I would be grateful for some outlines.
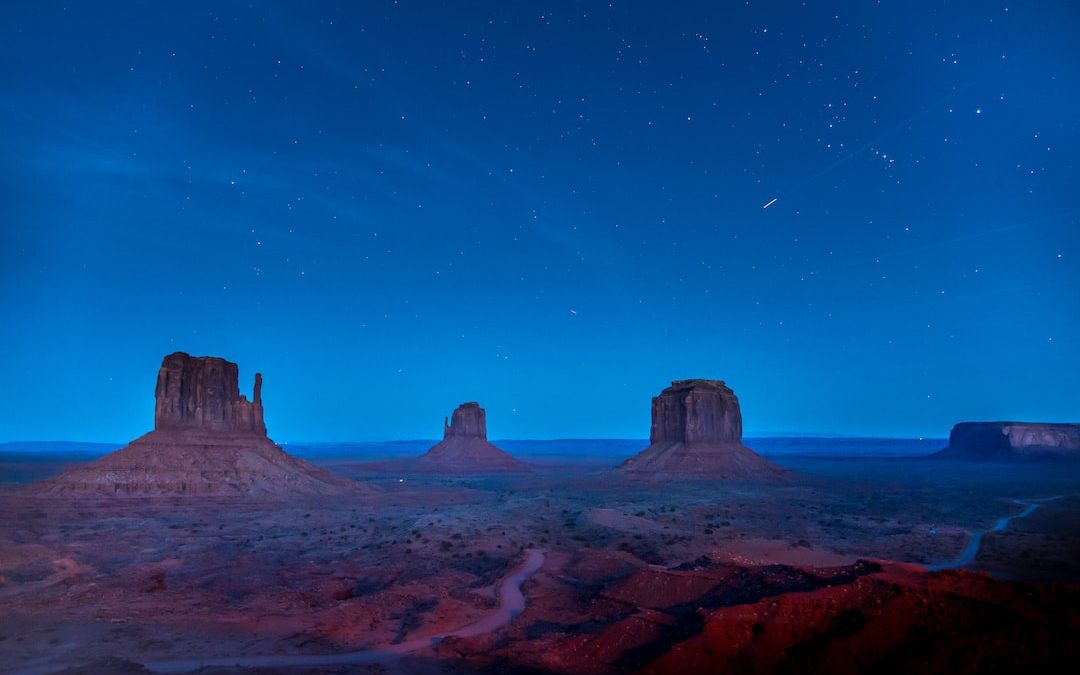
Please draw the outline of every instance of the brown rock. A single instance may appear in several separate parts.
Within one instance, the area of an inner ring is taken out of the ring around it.
[[[435,445],[417,460],[421,466],[441,470],[475,473],[517,471],[527,471],[529,466],[487,441],[485,410],[475,402],[460,404],[448,421],[444,419],[444,440]]]
[[[71,469],[54,478],[33,486],[37,494],[56,495],[98,494],[156,496],[165,495],[198,495],[221,496],[244,495],[285,496],[296,494],[335,494],[354,489],[357,485],[289,455],[266,436],[261,398],[262,376],[256,373],[253,402],[239,393],[237,364],[216,357],[193,357],[180,352],[166,356],[159,371],[155,393],[155,429],[122,448],[98,460]]]
[[[963,422],[955,425],[950,434],[949,446],[934,456],[949,459],[998,460],[1025,459],[1080,459],[1080,424],[1057,423],[1003,422]]]
[[[199,429],[223,431],[252,432],[266,436],[261,397],[262,375],[256,372],[253,398],[250,403],[238,390],[238,368],[236,364],[217,357],[193,357],[181,351],[166,356],[159,371],[155,393],[155,429]]]
[[[652,423],[650,435],[650,444],[674,442],[693,443],[741,443],[742,433],[742,423],[739,402],[733,391],[723,381],[698,379],[677,381],[652,400]]]
[[[487,441],[486,422],[486,412],[475,402],[469,402],[460,405],[453,413],[449,421],[444,418],[444,440],[451,437],[474,438]]]
[[[782,473],[780,469],[742,444],[742,422],[739,402],[733,391],[720,380],[693,379],[676,381],[652,400],[652,422],[649,447],[619,466],[623,471],[651,477],[680,476],[706,479],[717,478],[751,478],[776,476]]]

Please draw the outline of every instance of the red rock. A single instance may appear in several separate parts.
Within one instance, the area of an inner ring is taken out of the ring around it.
[[[739,402],[733,391],[721,381],[695,379],[676,381],[652,400],[652,423],[649,447],[618,467],[629,473],[660,478],[674,475],[706,479],[717,478],[755,478],[776,476],[782,473],[780,469],[742,444],[742,422]]]
[[[736,568],[721,567],[713,570],[695,570],[687,571],[650,567],[638,571],[631,576],[613,585],[604,591],[604,596],[616,600],[633,604],[638,607],[659,609],[693,601],[720,585],[729,580]]]
[[[1069,617],[1076,599],[1076,588],[1042,584],[1018,585],[960,571],[930,576],[903,566],[889,565],[880,572],[860,577],[849,583],[831,583],[815,590],[765,597],[758,601],[700,611],[702,627],[694,636],[675,644],[638,672],[650,675],[697,673],[765,673],[788,672],[846,674],[877,672],[981,673],[986,672],[1055,672],[1079,656]]]
[[[262,376],[256,373],[252,402],[239,393],[237,364],[215,357],[193,357],[180,352],[166,356],[159,371],[155,393],[155,429],[122,448],[98,460],[71,469],[33,487],[38,494],[53,495],[103,494],[116,495],[205,495],[220,496],[243,495],[285,496],[296,494],[335,494],[356,488],[354,484],[289,455],[266,436],[261,398]]]
[[[252,432],[266,436],[261,398],[262,375],[256,372],[253,397],[251,403],[238,390],[238,368],[236,364],[217,357],[193,357],[180,351],[166,356],[159,371],[155,393],[155,429],[175,429],[194,428],[224,431]]]
[[[486,411],[475,402],[469,402],[460,405],[453,413],[449,421],[444,418],[444,440],[451,437],[476,438],[487,441],[486,422]]]
[[[519,471],[528,471],[529,466],[487,441],[485,410],[475,402],[469,402],[461,405],[455,410],[449,420],[444,420],[444,439],[430,449],[417,460],[420,465],[444,470],[473,473]]]
[[[719,565],[703,559],[701,567],[643,568],[611,584],[585,580],[570,566],[532,582],[529,606],[497,640],[468,646],[459,653],[478,672],[555,672],[566,675],[777,673],[1065,673],[1080,655],[1075,613],[1080,590],[1075,584],[1014,582],[963,571],[930,574],[918,565],[864,560],[837,567]]]

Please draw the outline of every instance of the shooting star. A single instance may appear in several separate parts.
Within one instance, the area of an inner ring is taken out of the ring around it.
[[[762,210],[768,209],[771,206],[777,202],[779,198],[775,197],[763,205]]]

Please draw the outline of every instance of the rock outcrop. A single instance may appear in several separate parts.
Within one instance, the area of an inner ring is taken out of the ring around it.
[[[945,459],[1003,460],[1017,459],[1066,458],[1080,459],[1080,423],[981,422],[963,422],[955,425],[950,432],[949,446],[933,456]]]
[[[255,374],[253,400],[249,402],[239,391],[237,364],[215,357],[193,357],[185,353],[178,352],[166,356],[159,371],[155,393],[155,429],[199,429],[216,431],[249,432],[266,436],[261,397],[262,377],[260,373]]]
[[[742,421],[739,402],[734,392],[720,380],[693,379],[676,381],[652,400],[652,422],[649,447],[619,466],[621,470],[637,475],[661,478],[672,476],[706,479],[758,478],[779,476],[783,471],[742,444]]]
[[[486,412],[475,401],[462,404],[456,408],[449,419],[444,418],[444,440],[451,438],[479,439],[485,441],[487,440],[486,420]]]
[[[353,484],[286,453],[266,436],[261,397],[262,376],[257,373],[252,401],[239,393],[237,364],[216,357],[194,357],[179,352],[166,356],[159,371],[155,393],[155,429],[124,447],[100,459],[71,469],[34,487],[35,493],[49,495],[103,494],[124,496],[202,495],[211,496],[256,495],[283,497],[296,494],[336,494],[353,489]]]
[[[449,471],[475,473],[527,471],[529,466],[487,441],[486,412],[475,402],[468,402],[459,406],[448,420],[444,419],[444,439],[417,459],[419,466]]]

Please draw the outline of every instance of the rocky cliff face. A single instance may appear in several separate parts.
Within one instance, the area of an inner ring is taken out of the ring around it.
[[[723,478],[751,478],[775,476],[783,473],[780,469],[742,444],[742,422],[739,402],[733,391],[720,380],[693,379],[676,381],[652,400],[652,421],[649,447],[619,466],[621,470],[637,475],[658,478],[681,476],[704,479]]]
[[[256,373],[252,402],[239,392],[237,364],[215,357],[193,357],[185,353],[178,352],[166,356],[158,373],[155,395],[155,429],[181,429],[188,428],[221,431],[250,432],[266,436],[261,397],[262,375]]]
[[[486,424],[486,412],[475,402],[468,402],[460,405],[453,413],[448,423],[444,418],[444,440],[452,437],[473,438],[487,441]]]
[[[652,425],[650,435],[650,444],[670,442],[697,443],[742,443],[742,418],[738,400],[733,391],[721,381],[696,379],[676,381],[652,400]]]
[[[1011,422],[966,422],[955,425],[951,431],[949,446],[936,455],[943,458],[996,459],[1054,457],[1080,459],[1080,424]]]

